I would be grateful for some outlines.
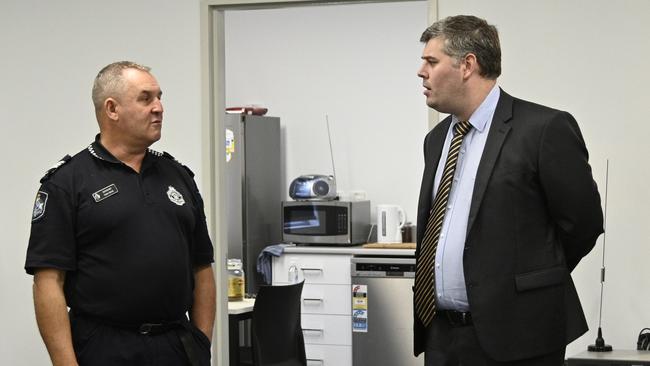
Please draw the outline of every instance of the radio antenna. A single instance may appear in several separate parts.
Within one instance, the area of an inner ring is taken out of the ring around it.
[[[607,205],[608,183],[608,173],[609,161],[607,158],[606,163],[605,197],[604,204],[605,205],[604,212],[604,226],[603,241],[602,262],[600,284],[600,292],[599,315],[599,324],[597,336],[594,344],[588,346],[588,351],[595,352],[607,352],[612,351],[612,346],[605,343],[605,341],[602,335],[601,322],[602,318],[603,293],[605,278],[605,250],[607,227]]]
[[[328,134],[328,138],[329,144],[330,153],[334,179],[336,179],[335,165],[334,162],[332,145],[331,140],[330,128],[329,121],[327,113],[325,116]]]

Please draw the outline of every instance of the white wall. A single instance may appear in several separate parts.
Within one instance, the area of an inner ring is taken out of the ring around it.
[[[31,207],[43,172],[66,154],[74,154],[89,144],[98,130],[94,117],[90,94],[93,78],[102,66],[114,61],[126,59],[149,65],[164,91],[165,116],[162,140],[152,148],[168,151],[178,159],[194,168],[200,183],[201,151],[199,29],[199,1],[149,0],[65,1],[3,0],[0,4],[0,135],[2,139],[0,150],[4,166],[0,185],[3,198],[0,213],[2,248],[0,256],[0,322],[4,331],[0,333],[0,365],[45,365],[49,362],[35,323],[31,295],[31,277],[24,273],[23,266],[30,225]]]
[[[420,62],[421,45],[418,38],[427,24],[427,4],[424,0],[415,2],[316,6],[259,10],[229,11],[225,12],[226,106],[258,104],[269,108],[269,115],[280,117],[283,130],[286,162],[284,193],[286,198],[290,181],[302,174],[332,174],[325,114],[329,116],[332,145],[337,176],[337,188],[342,191],[364,190],[371,202],[373,215],[377,204],[386,203],[399,204],[406,210],[408,219],[414,222],[422,170],[422,141],[427,129],[427,111],[421,91],[421,81],[416,75]]]
[[[0,185],[3,195],[0,222],[3,248],[0,257],[0,319],[6,331],[0,334],[0,365],[39,365],[48,363],[34,320],[31,297],[31,278],[23,273],[23,266],[33,198],[43,171],[65,154],[74,154],[89,143],[97,130],[89,96],[93,77],[104,64],[120,59],[131,59],[151,66],[165,92],[165,122],[163,140],[153,147],[168,151],[198,171],[202,165],[199,81],[199,1],[150,0],[66,1],[3,0],[0,4],[0,117],[0,153],[5,164]],[[441,0],[440,14],[471,13],[486,17],[500,28],[504,53],[504,74],[499,83],[514,95],[571,111],[580,123],[589,148],[595,176],[603,192],[605,159],[610,158],[606,295],[603,324],[606,340],[618,349],[633,348],[638,330],[650,322],[644,305],[650,300],[647,261],[650,195],[645,184],[648,178],[648,94],[643,87],[650,84],[646,63],[650,52],[647,38],[650,28],[644,17],[650,13],[650,3],[644,0],[608,1],[481,1]],[[381,7],[364,13],[360,18],[383,19],[375,25],[381,29],[392,27],[414,33],[413,43],[383,47],[388,41],[393,45],[392,33],[356,39],[354,34],[327,39],[341,47],[332,64],[320,65],[315,59],[306,81],[292,84],[277,83],[276,94],[297,89],[296,104],[316,101],[311,112],[293,116],[294,122],[304,121],[314,128],[296,127],[285,132],[288,146],[297,159],[287,163],[288,176],[330,170],[323,114],[329,113],[338,175],[344,189],[365,189],[373,201],[401,203],[413,217],[421,169],[400,170],[400,164],[421,165],[421,142],[426,129],[425,118],[403,117],[412,110],[425,113],[418,80],[414,77],[421,50],[417,42],[425,14],[387,16]],[[569,347],[568,354],[573,354],[594,341],[598,311],[601,240],[596,250],[573,272],[592,331]],[[256,93],[247,98],[228,96],[233,104],[257,103],[269,105],[271,114],[287,119],[295,109],[290,105],[279,107],[275,98]],[[386,179],[384,184],[366,185],[367,178],[382,181],[384,175],[366,167],[380,158],[388,162],[387,169],[405,174],[400,180]],[[372,103],[396,90],[402,90],[407,110],[394,110],[395,103]],[[292,47],[279,45],[288,50],[304,46],[320,57],[328,57],[309,41],[289,33]],[[268,50],[267,38],[252,33],[249,45]],[[252,73],[271,61],[266,54],[252,61]],[[357,103],[369,111],[353,119],[347,109]],[[320,86],[342,85],[337,94],[321,94]],[[256,76],[248,90],[256,91],[269,82]],[[347,63],[360,72],[337,79]],[[365,49],[367,58],[346,59],[347,54]],[[347,14],[324,12],[333,23]],[[319,154],[312,159],[298,157],[315,149]],[[310,54],[299,53],[291,58],[309,60]],[[337,29],[320,30],[324,38]],[[359,169],[365,176],[354,176]]]

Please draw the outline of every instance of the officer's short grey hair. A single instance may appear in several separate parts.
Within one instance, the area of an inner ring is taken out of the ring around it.
[[[125,81],[123,75],[123,71],[127,69],[135,69],[149,73],[151,69],[150,67],[142,65],[129,61],[118,61],[110,64],[101,69],[95,78],[92,90],[92,98],[96,113],[102,109],[105,100],[110,97],[114,97],[122,93],[125,89]]]

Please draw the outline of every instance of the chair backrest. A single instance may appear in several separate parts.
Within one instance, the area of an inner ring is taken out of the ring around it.
[[[301,294],[304,282],[282,286],[261,286],[256,297],[252,318],[252,345],[253,361],[256,366],[275,365],[306,365],[304,338],[301,325]]]

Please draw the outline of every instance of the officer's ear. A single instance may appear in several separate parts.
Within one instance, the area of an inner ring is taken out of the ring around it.
[[[108,97],[104,102],[104,110],[109,119],[114,120],[114,121],[118,120],[117,105],[117,101],[113,98]]]

